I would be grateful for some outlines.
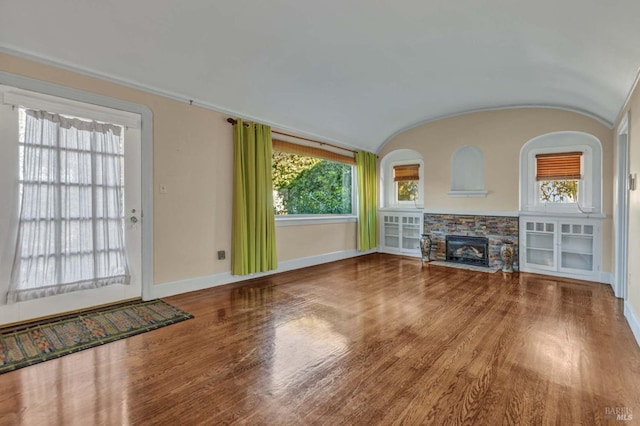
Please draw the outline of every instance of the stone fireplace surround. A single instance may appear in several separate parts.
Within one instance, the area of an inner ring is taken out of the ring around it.
[[[489,241],[489,267],[502,267],[502,261],[500,257],[500,249],[504,241],[513,242],[516,249],[514,267],[517,271],[518,266],[519,220],[518,216],[503,216],[452,214],[440,214],[424,213],[424,228],[423,232],[430,235],[432,240],[431,259],[441,261],[446,261],[446,243],[445,239],[447,235],[456,235],[486,237]]]

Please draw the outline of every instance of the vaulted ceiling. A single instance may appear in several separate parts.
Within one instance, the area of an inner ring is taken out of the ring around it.
[[[186,100],[292,131],[347,145],[375,151],[391,136],[418,123],[476,110],[514,106],[553,106],[585,112],[610,125],[614,122],[640,68],[640,0],[543,0],[529,1],[505,0],[316,0],[228,0],[111,0],[91,1],[67,0],[0,0],[0,47],[6,52],[30,56]]]

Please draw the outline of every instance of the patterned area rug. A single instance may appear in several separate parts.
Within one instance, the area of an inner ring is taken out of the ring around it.
[[[193,316],[160,300],[140,302],[100,311],[96,311],[29,327],[16,331],[0,334],[0,374],[83,350],[189,319]]]

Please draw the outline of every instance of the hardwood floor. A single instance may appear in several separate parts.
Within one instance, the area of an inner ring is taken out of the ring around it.
[[[621,301],[614,298],[610,286],[527,274],[491,274],[433,266],[422,266],[419,260],[377,254],[173,297],[165,300],[195,315],[194,319],[0,376],[0,424],[118,425],[123,424],[183,425],[206,424],[435,424],[564,424],[607,424],[609,409],[628,409],[636,423],[640,417],[640,351],[623,316]]]

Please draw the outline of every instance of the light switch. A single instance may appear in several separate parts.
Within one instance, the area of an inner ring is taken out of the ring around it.
[[[167,189],[167,185],[165,184],[160,184],[159,187],[159,192],[162,194],[166,194],[168,192]]]

